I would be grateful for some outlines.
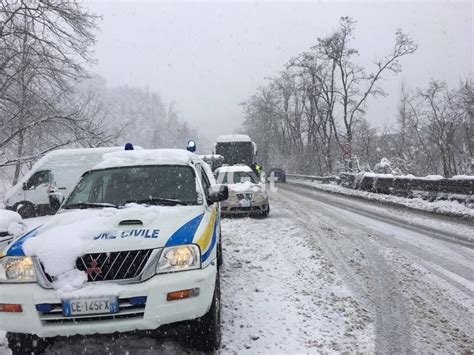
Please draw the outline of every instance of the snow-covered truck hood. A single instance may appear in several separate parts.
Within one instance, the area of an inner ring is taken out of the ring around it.
[[[47,223],[19,237],[4,251],[4,255],[31,256],[39,257],[46,270],[52,277],[74,269],[76,260],[80,256],[90,253],[124,251],[158,248],[168,246],[192,243],[200,244],[203,255],[210,246],[212,235],[208,236],[210,229],[212,234],[216,233],[214,229],[217,213],[214,207],[207,214],[205,206],[147,206],[131,204],[121,209],[112,208],[76,210],[65,211],[56,215]]]
[[[235,193],[252,192],[256,192],[260,190],[261,190],[261,186],[259,184],[255,184],[249,181],[245,181],[247,182],[233,184],[229,184],[227,185],[230,193]]]

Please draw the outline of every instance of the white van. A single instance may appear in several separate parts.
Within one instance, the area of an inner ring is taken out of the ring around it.
[[[22,179],[6,193],[4,203],[6,208],[17,212],[24,218],[33,217],[39,215],[43,215],[54,212],[59,207],[59,203],[50,205],[50,196],[53,195],[61,197],[67,196],[75,185],[83,173],[90,169],[95,165],[102,160],[103,154],[124,149],[123,147],[105,147],[100,148],[60,149],[50,152],[40,159]]]

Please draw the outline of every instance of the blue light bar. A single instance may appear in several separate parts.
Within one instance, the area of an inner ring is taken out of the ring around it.
[[[147,297],[145,296],[139,296],[137,297],[131,297],[130,299],[130,303],[133,305],[142,305],[146,304]]]
[[[44,303],[45,304],[36,304],[36,307],[37,311],[42,312],[49,312],[53,309],[53,305],[52,304],[48,304]]]
[[[196,144],[194,140],[189,140],[187,144],[187,145],[186,149],[191,152],[195,152],[196,150]]]

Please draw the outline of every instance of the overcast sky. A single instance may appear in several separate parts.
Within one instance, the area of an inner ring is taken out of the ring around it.
[[[258,86],[264,83],[266,77],[276,76],[288,59],[316,44],[316,38],[328,34],[337,27],[339,16],[350,16],[358,21],[353,46],[360,51],[361,60],[370,70],[373,59],[389,51],[393,43],[395,31],[400,27],[419,43],[418,53],[402,59],[403,71],[397,77],[387,74],[382,85],[389,96],[369,101],[368,120],[380,127],[394,123],[402,80],[409,87],[425,86],[431,78],[446,80],[450,86],[456,86],[459,80],[473,71],[473,6],[471,1],[446,1],[336,2],[332,1],[296,2],[201,2],[115,1],[89,1],[84,4],[102,17],[96,50],[98,63],[92,70],[103,76],[110,85],[126,85],[147,87],[160,93],[166,102],[174,102],[180,117],[196,127],[212,141],[219,134],[232,133],[241,127],[243,117],[240,103],[253,94]]]

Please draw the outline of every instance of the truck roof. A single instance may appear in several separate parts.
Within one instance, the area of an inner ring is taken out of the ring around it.
[[[91,156],[99,157],[99,161],[102,155],[110,152],[119,151],[125,149],[122,147],[102,147],[98,148],[92,148],[60,149],[54,150],[46,154],[34,164],[31,170],[34,171],[41,167],[46,165],[61,166],[65,165],[67,166],[71,164],[76,165],[83,161],[87,162],[88,158],[89,160]]]
[[[147,150],[120,151],[104,154],[103,159],[101,162],[94,166],[92,170],[103,169],[115,167],[149,165],[190,165],[192,161],[196,161],[197,160],[202,161],[198,156],[184,149],[145,149]]]
[[[217,173],[239,172],[252,172],[252,169],[249,167],[245,165],[234,165],[230,166],[224,166],[217,169],[216,170]]]
[[[228,135],[223,135],[219,136],[216,140],[217,143],[236,142],[252,142],[251,138],[247,135],[241,134],[232,134]]]
[[[200,158],[204,160],[207,159],[211,160],[212,159],[221,159],[225,158],[221,155],[217,154],[209,154],[207,155],[199,155]]]

